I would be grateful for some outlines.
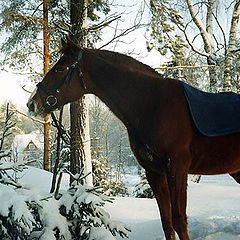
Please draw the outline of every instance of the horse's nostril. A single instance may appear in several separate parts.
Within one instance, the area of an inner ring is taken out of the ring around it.
[[[29,112],[35,112],[35,105],[33,101],[32,100],[28,102],[27,105]]]

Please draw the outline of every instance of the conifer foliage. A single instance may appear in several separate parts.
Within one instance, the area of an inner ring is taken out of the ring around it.
[[[140,176],[140,181],[135,187],[133,192],[133,196],[139,198],[154,198],[154,195],[150,186],[148,183],[146,176],[144,171],[141,171]]]
[[[78,183],[79,176],[76,176],[76,179],[68,189],[59,192],[57,197],[51,194],[45,193],[34,194],[32,189],[20,184],[17,180],[11,177],[13,173],[16,174],[23,171],[27,166],[23,163],[1,163],[0,168],[0,196],[1,200],[0,215],[0,239],[22,239],[20,240],[30,239],[98,239],[99,233],[107,239],[112,239],[117,234],[123,237],[128,235],[128,231],[124,225],[112,221],[108,213],[103,209],[104,203],[111,200],[91,187],[82,185]]]

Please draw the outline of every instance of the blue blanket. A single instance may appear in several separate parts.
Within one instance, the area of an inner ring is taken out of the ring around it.
[[[182,84],[184,91],[189,107],[193,120],[197,128],[203,135],[210,136],[220,136],[238,132],[240,132],[240,95],[231,92],[229,93],[216,93],[218,94],[204,92],[191,86],[187,84],[182,82]]]

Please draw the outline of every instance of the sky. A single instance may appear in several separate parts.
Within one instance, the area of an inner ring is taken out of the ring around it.
[[[156,67],[161,64],[161,60],[160,55],[156,52],[147,53],[146,46],[145,29],[140,29],[131,33],[122,39],[122,41],[117,44],[115,48],[113,44],[104,48],[127,54],[131,52],[133,57],[140,61],[151,66]],[[26,103],[30,95],[23,90],[21,85],[23,81],[27,81],[27,76],[18,75],[10,72],[6,72],[0,71],[0,103],[4,102],[8,100],[12,101],[19,108],[26,110]],[[121,19],[118,23],[118,27],[123,29],[134,24],[135,19],[137,14],[137,10],[142,7],[138,3],[142,1],[135,0],[131,1],[131,5],[127,9],[123,6],[129,6],[129,1],[125,0],[122,0],[120,5],[115,6],[112,10],[111,14],[118,12],[125,12],[121,14]],[[105,29],[103,35],[103,41],[96,46],[99,47],[110,40],[111,40],[114,34],[114,29],[117,23],[113,22],[110,27]],[[146,22],[149,16],[146,9],[142,20]],[[28,89],[33,90],[34,86],[32,85],[27,87]]]
[[[22,85],[24,78],[25,77],[9,72],[2,71],[1,73],[0,71],[0,103],[2,103],[6,101],[10,101],[14,103],[16,105],[21,108],[24,108],[26,104],[26,102],[30,94],[23,90]]]

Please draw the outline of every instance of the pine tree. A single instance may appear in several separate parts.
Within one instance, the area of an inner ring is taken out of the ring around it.
[[[135,187],[133,192],[133,196],[139,198],[154,198],[154,195],[150,186],[148,183],[146,176],[144,171],[141,171],[140,174],[140,181]]]
[[[0,106],[0,134],[2,134],[5,128],[4,126],[5,126],[7,120],[11,121],[12,124],[11,129],[11,133],[6,135],[2,146],[5,149],[10,149],[15,135],[23,133],[23,130],[21,125],[23,122],[23,118],[14,112],[15,106],[13,103],[5,103],[1,105]]]

